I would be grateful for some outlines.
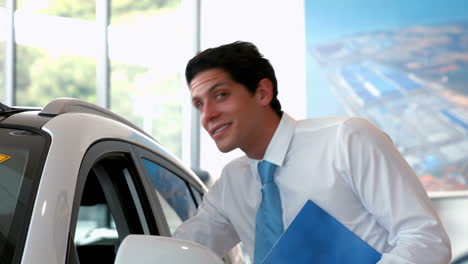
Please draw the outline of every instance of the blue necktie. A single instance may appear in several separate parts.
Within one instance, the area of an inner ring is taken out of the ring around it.
[[[261,161],[258,165],[258,169],[262,184],[262,200],[256,214],[256,230],[255,237],[254,260],[254,264],[260,264],[265,256],[283,232],[282,212],[280,194],[279,196],[279,191],[274,181],[274,172],[277,166],[274,164],[267,161]]]

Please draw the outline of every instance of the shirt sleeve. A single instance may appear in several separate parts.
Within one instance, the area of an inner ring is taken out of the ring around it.
[[[418,178],[387,135],[365,120],[357,118],[351,118],[344,123],[339,134],[340,145],[339,143],[338,150],[352,186],[363,205],[389,233],[387,243],[393,247],[389,252],[383,252],[382,257],[378,264],[411,264],[415,263],[436,264],[449,263],[451,256],[450,241],[435,211],[427,194]]]
[[[213,250],[218,256],[223,257],[227,254],[230,249],[240,242],[240,240],[234,228],[227,218],[222,214],[217,203],[223,200],[222,199],[223,192],[222,191],[223,185],[222,178],[213,185],[209,192],[205,195],[202,203],[199,207],[196,215],[190,218],[180,225],[174,233],[174,237],[181,239],[193,241],[203,245]]]

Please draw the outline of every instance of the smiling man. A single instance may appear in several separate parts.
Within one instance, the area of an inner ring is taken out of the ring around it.
[[[239,148],[251,158],[256,159],[261,159],[280,121],[280,116],[269,106],[273,96],[272,83],[269,79],[264,79],[260,80],[255,93],[253,94],[243,85],[232,80],[228,73],[220,69],[212,69],[200,73],[191,81],[190,85],[192,93],[193,104],[200,112],[202,125],[211,136],[219,149],[223,152],[227,152]]]
[[[246,154],[226,165],[220,178],[205,196],[197,214],[179,227],[174,236],[198,242],[214,250],[218,255],[223,256],[237,243],[242,242],[247,254],[259,264],[279,237],[287,228],[307,201],[314,202],[378,252],[381,256],[379,263],[448,263],[451,257],[450,242],[418,178],[397,150],[387,135],[365,120],[349,117],[319,118],[297,121],[282,111],[277,97],[278,91],[275,73],[269,61],[262,56],[253,44],[245,42],[237,42],[205,50],[189,61],[186,70],[186,78],[190,88],[193,104],[200,112],[202,125],[214,140],[220,151],[227,152],[239,148]],[[312,246],[304,244],[304,251]]]

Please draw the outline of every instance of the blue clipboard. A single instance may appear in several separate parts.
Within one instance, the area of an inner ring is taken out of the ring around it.
[[[271,249],[262,262],[262,264],[277,264],[281,263],[308,264],[341,264],[345,263],[374,264],[380,260],[381,254],[352,232],[316,204],[309,200],[304,206],[287,229]]]

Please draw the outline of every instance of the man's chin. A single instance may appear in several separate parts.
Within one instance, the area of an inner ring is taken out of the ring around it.
[[[218,148],[221,152],[226,153],[227,153],[235,149],[236,147],[229,146],[218,144],[217,145]]]

